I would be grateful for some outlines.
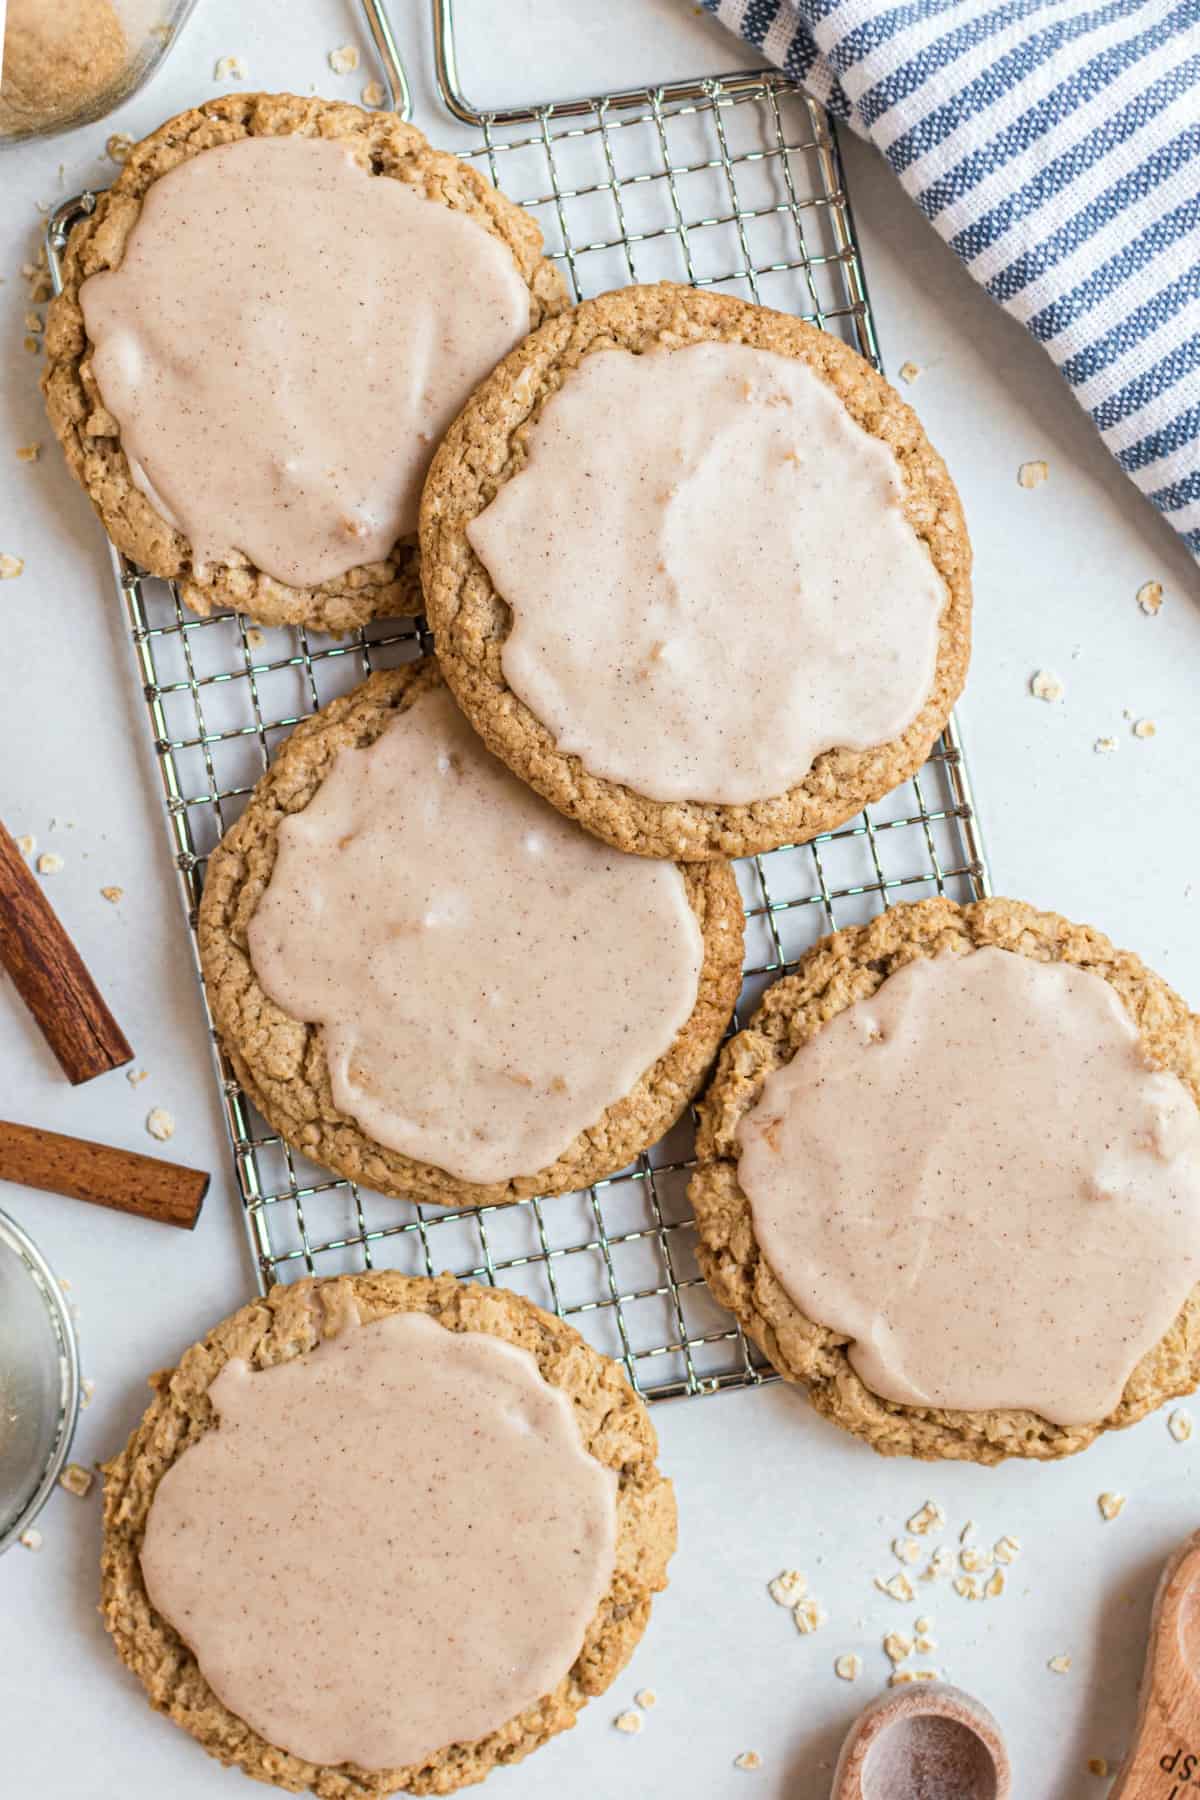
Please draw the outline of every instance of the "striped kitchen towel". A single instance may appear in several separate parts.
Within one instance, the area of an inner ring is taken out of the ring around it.
[[[883,153],[910,194],[980,283],[1043,344],[1123,467],[1200,558],[1200,0],[870,0],[704,0],[712,11]]]

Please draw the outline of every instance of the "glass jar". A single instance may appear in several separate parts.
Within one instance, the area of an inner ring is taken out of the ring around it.
[[[53,135],[101,118],[128,99],[148,81],[173,46],[196,0],[8,0],[0,79],[0,143]]]

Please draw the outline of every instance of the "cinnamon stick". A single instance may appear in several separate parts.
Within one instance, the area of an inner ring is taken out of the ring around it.
[[[209,1174],[135,1152],[0,1120],[0,1179],[69,1196],[190,1230],[195,1227],[210,1180]]]
[[[106,1005],[81,958],[7,829],[0,821],[0,959],[71,1084],[76,1086],[133,1060],[133,1051]]]

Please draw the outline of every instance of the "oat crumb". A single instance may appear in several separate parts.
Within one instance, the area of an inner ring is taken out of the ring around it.
[[[807,1579],[800,1571],[786,1568],[767,1584],[770,1596],[777,1604],[791,1608],[807,1594]]]
[[[1002,1569],[996,1569],[985,1584],[984,1591],[985,1596],[989,1598],[996,1598],[1001,1596],[1005,1590],[1006,1578]]]
[[[1102,754],[1108,754],[1116,752],[1118,745],[1117,739],[1111,735],[1095,739],[1093,748],[1095,753]]]
[[[1010,1565],[1016,1560],[1021,1548],[1019,1540],[1007,1534],[997,1540],[993,1552],[996,1562],[1001,1564]]]
[[[899,1561],[910,1565],[919,1560],[921,1553],[921,1547],[913,1537],[894,1539],[892,1545],[893,1552]]]
[[[913,1640],[902,1632],[890,1632],[883,1639],[883,1650],[893,1664],[901,1663],[911,1656],[913,1649]]]
[[[368,108],[379,108],[383,106],[385,101],[385,93],[382,83],[377,80],[372,80],[363,87],[361,94],[362,104]]]
[[[77,1498],[86,1498],[95,1482],[93,1473],[79,1464],[69,1463],[59,1477],[59,1484],[67,1491]]]
[[[1040,670],[1033,675],[1030,681],[1030,691],[1035,698],[1050,703],[1061,701],[1065,692],[1064,684],[1058,676],[1047,670]]]
[[[907,1520],[907,1529],[919,1536],[927,1535],[931,1530],[944,1528],[946,1521],[945,1510],[936,1502],[927,1500],[919,1510]]]
[[[122,899],[124,891],[120,886],[106,886],[101,888],[100,892],[103,898],[110,903],[115,905]]]
[[[89,1378],[84,1378],[81,1383],[81,1410],[89,1406],[94,1396],[95,1390],[95,1381]]]
[[[1193,1434],[1193,1420],[1191,1414],[1184,1409],[1175,1409],[1168,1418],[1168,1429],[1173,1439],[1177,1442],[1187,1442]]]
[[[246,629],[246,641],[249,647],[256,649],[261,648],[266,642],[265,634],[262,629],[256,626],[251,626]]]
[[[358,49],[353,45],[346,44],[330,52],[328,59],[330,67],[336,74],[341,75],[352,73],[358,69],[360,60]]]
[[[1133,726],[1133,735],[1137,738],[1142,740],[1153,738],[1156,734],[1157,727],[1153,720],[1145,718],[1137,721]]]
[[[636,1691],[634,1698],[636,1704],[644,1710],[652,1709],[657,1704],[658,1698],[656,1690],[648,1687]]]
[[[929,1563],[921,1573],[919,1579],[923,1581],[931,1581],[952,1574],[955,1564],[953,1551],[948,1546],[939,1546],[934,1552]]]
[[[1093,1757],[1088,1759],[1087,1766],[1088,1772],[1094,1776],[1104,1778],[1110,1773],[1108,1761],[1102,1757]]]
[[[915,1640],[914,1647],[916,1652],[923,1655],[932,1653],[938,1647],[935,1638],[924,1636],[918,1636]]]
[[[23,558],[7,553],[0,553],[0,580],[17,578],[22,574],[25,566]]]
[[[247,67],[242,57],[235,54],[221,57],[215,64],[213,79],[219,82],[247,80]]]
[[[16,841],[21,854],[28,860],[33,856],[36,846],[36,839],[30,834],[25,834],[18,837]]]
[[[894,1686],[917,1682],[930,1682],[938,1680],[938,1671],[934,1669],[924,1668],[920,1669],[895,1669],[889,1678],[889,1686]]]
[[[31,354],[38,354],[41,347],[40,341],[38,337],[31,335],[26,335],[23,340],[23,346],[26,351]]]
[[[963,1570],[969,1573],[981,1572],[992,1566],[994,1558],[992,1551],[975,1546],[968,1546],[960,1552],[959,1561]]]
[[[762,1766],[762,1759],[759,1753],[753,1750],[747,1750],[740,1753],[734,1760],[734,1767],[744,1771],[756,1771]]]
[[[965,1544],[975,1531],[975,1523],[972,1519],[968,1519],[963,1526],[959,1534],[959,1541],[960,1545]]]
[[[905,361],[899,369],[900,378],[907,384],[915,382],[921,373],[920,367],[911,361]]]
[[[148,1078],[148,1072],[144,1069],[128,1070],[126,1077],[131,1086],[137,1086],[143,1081]]]
[[[175,1132],[175,1122],[173,1116],[163,1108],[153,1108],[146,1118],[146,1130],[151,1136],[160,1141],[167,1141]]]
[[[1097,1499],[1097,1504],[1102,1517],[1107,1521],[1113,1520],[1119,1516],[1126,1503],[1126,1497],[1119,1493],[1106,1491],[1100,1494]]]
[[[39,459],[41,447],[40,442],[27,445],[18,446],[16,450],[17,459],[24,463],[35,463]]]
[[[835,1660],[834,1669],[837,1676],[841,1679],[847,1681],[853,1681],[857,1679],[862,1670],[862,1661],[860,1656],[852,1651],[841,1655]]]
[[[38,872],[44,875],[49,875],[61,872],[65,865],[63,857],[57,853],[47,851],[38,856],[36,866]]]
[[[1048,463],[1044,460],[1034,460],[1020,465],[1017,478],[1020,486],[1024,489],[1033,489],[1047,481],[1050,473]]]
[[[638,1734],[643,1728],[643,1717],[641,1713],[633,1710],[628,1710],[616,1716],[614,1723],[616,1729],[626,1734]]]
[[[26,330],[35,333],[41,332],[45,326],[42,316],[35,311],[27,311],[24,320]]]
[[[21,1533],[18,1541],[25,1549],[36,1552],[41,1549],[44,1541],[42,1534],[36,1527],[30,1527]]]
[[[982,1587],[976,1575],[964,1575],[956,1578],[953,1583],[954,1591],[959,1594],[962,1598],[970,1600],[978,1600],[983,1598]]]
[[[1047,1666],[1050,1671],[1060,1675],[1064,1675],[1071,1669],[1072,1661],[1070,1654],[1060,1654],[1049,1659]]]
[[[109,136],[106,143],[106,152],[111,161],[122,166],[127,160],[134,146],[135,140],[127,134],[118,132]]]
[[[1164,597],[1162,584],[1154,579],[1142,584],[1137,591],[1136,598],[1140,608],[1147,616],[1154,616],[1160,611]]]
[[[921,1615],[914,1620],[914,1629],[917,1634],[925,1636],[931,1633],[934,1628],[934,1622],[931,1616]]]
[[[827,1623],[828,1615],[814,1598],[804,1598],[792,1608],[792,1615],[797,1631],[804,1635],[811,1634]]]
[[[902,1571],[887,1577],[876,1577],[874,1584],[877,1589],[897,1601],[910,1604],[914,1597],[914,1591],[909,1577]]]

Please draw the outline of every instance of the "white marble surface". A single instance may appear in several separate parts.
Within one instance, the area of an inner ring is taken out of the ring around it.
[[[1085,1767],[1089,1757],[1117,1758],[1126,1740],[1155,1570],[1171,1546],[1200,1522],[1199,1443],[1174,1444],[1161,1414],[1064,1465],[983,1470],[879,1461],[778,1388],[658,1409],[664,1463],[679,1487],[682,1548],[633,1666],[573,1732],[490,1784],[497,1794],[611,1800],[628,1793],[824,1800],[841,1731],[887,1675],[879,1638],[923,1610],[936,1618],[937,1664],[1000,1714],[1014,1752],[1021,1800],[1083,1800],[1106,1789]],[[365,37],[347,4],[203,0],[183,42],[150,89],[108,125],[0,156],[1,441],[11,447],[0,499],[0,548],[25,557],[25,575],[0,587],[0,817],[66,859],[50,890],[150,1073],[135,1091],[119,1072],[76,1092],[66,1087],[11,991],[0,991],[0,1069],[5,1115],[144,1148],[147,1110],[165,1105],[179,1121],[171,1150],[216,1174],[195,1238],[6,1187],[0,1198],[73,1285],[86,1371],[97,1385],[75,1452],[86,1463],[118,1446],[143,1407],[144,1379],[252,1290],[206,1041],[129,651],[110,591],[102,536],[51,446],[34,467],[17,465],[11,448],[47,436],[35,390],[36,363],[20,349],[26,289],[16,273],[37,242],[37,206],[103,177],[107,130],[141,133],[181,106],[213,93],[216,57],[242,53],[255,83],[356,96],[361,82],[331,76],[326,51]],[[846,154],[884,351],[893,370],[909,358],[923,371],[911,394],[960,483],[977,549],[977,650],[962,715],[998,888],[1097,922],[1200,1002],[1197,797],[1200,792],[1200,595],[1195,572],[1167,529],[1116,471],[1041,353],[977,293],[870,153],[852,144]],[[13,1551],[0,1564],[0,1791],[59,1800],[199,1800],[241,1789],[181,1734],[152,1714],[109,1650],[95,1612],[98,1505],[58,1494],[41,1518],[42,1552]],[[473,98],[498,101],[737,65],[738,48],[683,0],[512,0],[503,9],[461,0],[475,33],[463,72]],[[979,1606],[937,1587],[906,1608],[872,1590],[898,1526],[929,1495],[988,1540],[1009,1531],[1025,1545],[1004,1598]],[[419,120],[446,142],[460,141],[433,109],[426,7],[393,7],[416,87]],[[764,1591],[781,1565],[803,1567],[831,1620],[803,1639]],[[661,1696],[639,1737],[615,1733],[610,1720],[644,1684]],[[1032,700],[1027,681],[1042,666],[1066,682],[1061,705]],[[1143,617],[1133,595],[1151,577],[1167,591],[1159,618]],[[1051,479],[1033,493],[1016,485],[1019,463],[1045,457]],[[854,1647],[865,1659],[856,1687],[834,1678],[834,1656]],[[1094,1502],[1105,1488],[1129,1494],[1123,1516],[1104,1524]],[[1124,710],[1157,721],[1154,741],[1135,741]],[[732,1758],[749,1747],[764,1757],[757,1774],[737,1772]],[[1074,1659],[1065,1677],[1045,1667],[1061,1651]],[[1116,735],[1117,754],[1096,756],[1095,738]],[[99,897],[106,883],[125,888],[119,907]]]

